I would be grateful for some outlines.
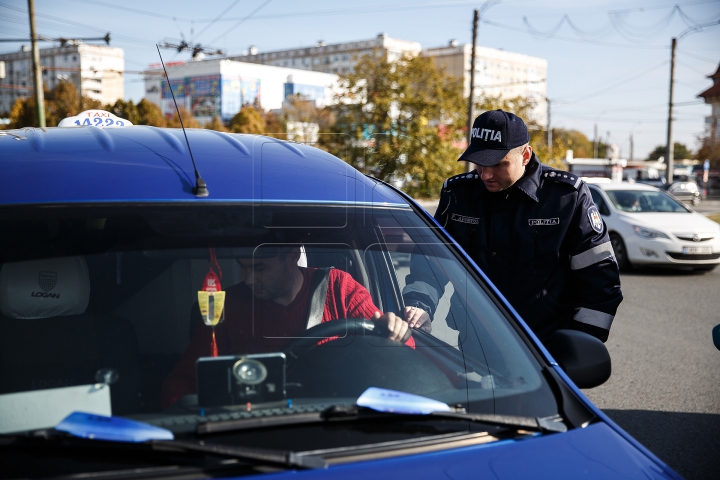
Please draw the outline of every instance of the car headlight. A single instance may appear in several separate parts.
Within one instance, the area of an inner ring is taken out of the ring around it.
[[[669,239],[668,235],[665,234],[659,231],[643,227],[637,226],[633,226],[633,231],[639,236],[643,238],[648,239],[664,238]]]

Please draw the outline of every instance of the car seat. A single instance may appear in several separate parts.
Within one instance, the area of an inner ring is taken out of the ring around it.
[[[117,376],[116,381],[110,383],[113,414],[136,412],[140,404],[140,360],[138,344],[134,329],[128,320],[110,314],[87,312],[90,294],[90,284],[87,265],[83,257],[75,256],[5,263],[0,272],[0,393],[6,393],[98,383],[106,381],[101,370],[111,369]]]

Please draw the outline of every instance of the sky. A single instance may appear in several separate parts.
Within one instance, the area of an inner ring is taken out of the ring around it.
[[[629,136],[634,136],[634,158],[644,158],[657,146],[666,144],[669,92],[671,38],[678,37],[675,77],[674,139],[696,150],[711,108],[696,96],[713,84],[707,76],[715,72],[720,62],[720,0],[688,0],[675,3],[658,0],[505,0],[498,2],[475,2],[464,0],[357,0],[352,2],[332,0],[206,0],[202,2],[186,0],[35,0],[38,34],[50,37],[96,37],[111,31],[111,45],[125,49],[125,99],[141,100],[145,89],[140,71],[158,60],[155,43],[189,41],[238,55],[254,44],[260,52],[313,45],[321,39],[329,44],[374,38],[378,34],[420,42],[424,49],[445,45],[451,39],[470,44],[473,9],[482,10],[477,44],[543,58],[548,61],[547,94],[551,102],[551,126],[579,130],[593,140],[595,122],[601,139],[617,144],[624,159],[630,157]],[[0,0],[0,39],[29,38],[26,0]],[[191,55],[164,49],[164,61],[188,60]],[[0,53],[19,50],[21,43],[1,42]]]

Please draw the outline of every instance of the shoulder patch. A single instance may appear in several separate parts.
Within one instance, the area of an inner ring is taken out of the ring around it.
[[[542,173],[543,179],[553,181],[557,183],[564,183],[570,185],[578,191],[583,183],[580,177],[575,174],[564,171],[552,169],[549,169]]]
[[[464,183],[475,180],[479,178],[477,172],[471,172],[467,173],[463,173],[449,178],[444,181],[443,185],[443,189],[446,189],[454,185]]]
[[[601,234],[603,230],[603,222],[597,208],[593,205],[587,212],[592,229]]]

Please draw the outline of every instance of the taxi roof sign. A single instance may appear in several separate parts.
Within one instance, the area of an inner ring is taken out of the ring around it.
[[[101,128],[120,128],[133,125],[130,121],[120,118],[108,111],[92,109],[84,111],[75,116],[64,118],[58,125],[58,127],[94,126]]]

